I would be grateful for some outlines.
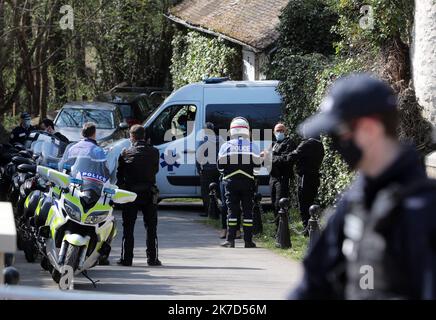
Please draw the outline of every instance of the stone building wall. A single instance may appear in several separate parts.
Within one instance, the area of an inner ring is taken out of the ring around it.
[[[413,37],[411,56],[413,69],[413,81],[419,104],[424,107],[424,116],[436,127],[436,0],[415,0],[415,13]]]

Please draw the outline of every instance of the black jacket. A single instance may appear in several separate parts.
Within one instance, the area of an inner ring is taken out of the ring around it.
[[[138,201],[145,197],[149,192],[151,187],[155,185],[156,181],[156,175],[159,169],[159,150],[144,141],[138,141],[133,144],[133,146],[124,150],[121,154],[119,159],[117,175],[117,185],[121,188],[138,193]]]
[[[301,142],[299,146],[287,157],[287,161],[291,164],[295,164],[297,173],[300,176],[307,175],[318,176],[321,165],[324,158],[324,148],[322,142],[318,140],[311,138]]]
[[[275,142],[272,147],[272,165],[270,175],[273,178],[289,178],[292,172],[292,168],[289,165],[289,160],[288,158],[292,151],[296,148],[296,144],[293,140],[287,137],[280,142]]]
[[[31,132],[36,130],[36,128],[32,126],[26,129],[20,125],[14,128],[11,133],[10,139],[10,143],[12,144],[19,143],[24,145],[25,142],[27,138],[30,133]]]
[[[370,210],[376,196],[383,190],[396,185],[406,188],[419,182],[427,180],[425,170],[415,150],[411,148],[404,148],[398,159],[376,179],[369,179],[363,176],[359,176],[339,202],[334,213],[328,221],[327,225],[313,248],[309,250],[304,260],[304,277],[298,288],[291,294],[290,299],[319,299],[346,298],[345,289],[347,282],[347,278],[344,272],[347,266],[345,257],[343,253],[343,243],[345,238],[344,229],[346,218],[350,211],[350,203],[360,199],[366,208]],[[396,262],[393,266],[386,265],[387,271],[401,275],[396,283],[398,292],[393,292],[410,299],[436,299],[436,216],[434,211],[436,206],[436,189],[422,191],[405,198],[399,205],[388,222],[387,227],[381,234],[385,240],[389,259]]]

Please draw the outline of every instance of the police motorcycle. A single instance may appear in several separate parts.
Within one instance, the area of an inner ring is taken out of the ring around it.
[[[37,231],[34,217],[35,211],[39,204],[43,202],[45,193],[49,191],[49,185],[47,173],[49,168],[57,169],[60,161],[61,154],[65,148],[62,142],[52,136],[50,140],[47,139],[39,140],[33,143],[31,148],[38,157],[37,162],[39,165],[40,170],[37,171],[37,165],[29,166],[19,169],[27,170],[33,174],[20,186],[20,192],[17,204],[16,215],[18,219],[16,220],[17,230],[17,236],[25,253],[25,257],[28,262],[34,262],[38,256],[39,251]]]
[[[110,174],[103,161],[89,157],[78,157],[72,166],[70,175],[48,168],[47,175],[48,180],[60,190],[59,198],[53,197],[47,216],[42,219],[35,214],[35,219],[40,221],[45,219],[45,224],[38,229],[39,236],[43,238],[45,243],[44,254],[48,261],[53,280],[61,285],[60,280],[66,276],[70,285],[74,275],[82,274],[95,285],[94,281],[87,276],[87,270],[95,266],[98,262],[100,257],[109,255],[111,242],[116,233],[115,219],[112,213],[114,204],[121,204],[132,202],[137,198],[135,193],[119,189],[109,181]],[[38,171],[42,172],[44,168],[38,167]]]
[[[53,138],[51,135],[42,131],[35,131],[30,133],[25,142],[24,145],[16,144],[13,147],[18,151],[12,155],[11,160],[8,164],[6,170],[5,179],[9,186],[7,191],[8,199],[14,207],[16,207],[20,191],[20,186],[34,173],[36,161],[39,155],[34,152],[34,146],[36,142],[49,141]]]

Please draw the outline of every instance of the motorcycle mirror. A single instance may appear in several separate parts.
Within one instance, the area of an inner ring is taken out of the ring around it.
[[[36,171],[36,173],[40,175],[43,178],[47,180],[48,180],[49,176],[48,177],[48,173],[50,169],[48,167],[42,166],[37,166]]]
[[[137,195],[136,193],[125,190],[119,189],[115,189],[115,192],[112,198],[112,201],[115,203],[119,204],[123,204],[135,201]]]
[[[68,188],[70,181],[70,177],[66,174],[62,173],[52,169],[49,169],[48,174],[48,176],[49,180],[62,189],[64,189]]]

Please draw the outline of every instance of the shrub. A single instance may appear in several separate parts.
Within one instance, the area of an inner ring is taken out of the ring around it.
[[[280,19],[280,24],[278,28],[280,33],[278,41],[278,47],[287,49],[294,53],[312,53],[333,54],[333,43],[338,40],[338,36],[330,32],[331,28],[336,24],[338,17],[325,3],[323,0],[291,0],[287,6],[283,10]]]
[[[172,64],[170,70],[172,76],[173,86],[176,89],[189,83],[200,81],[205,77],[215,77],[228,76],[234,80],[240,80],[242,72],[242,53],[240,49],[232,44],[219,38],[205,36],[195,31],[190,31],[186,33],[178,32],[174,37],[172,43],[173,49]]]

